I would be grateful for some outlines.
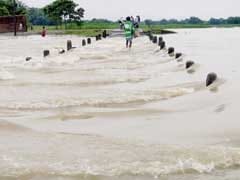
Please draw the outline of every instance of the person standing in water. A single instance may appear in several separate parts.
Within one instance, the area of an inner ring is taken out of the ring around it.
[[[41,32],[42,37],[45,37],[46,35],[46,30],[45,26],[43,26],[42,33]]]
[[[126,46],[127,48],[131,48],[132,46],[132,42],[134,35],[135,29],[133,23],[132,24],[131,19],[132,18],[128,17],[126,18],[126,22],[124,22],[124,28],[126,40]]]
[[[141,21],[140,16],[136,16],[135,23],[135,28],[139,28],[140,23]]]

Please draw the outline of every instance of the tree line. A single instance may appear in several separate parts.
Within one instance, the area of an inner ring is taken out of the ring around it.
[[[145,24],[150,25],[156,25],[163,24],[161,25],[176,24],[200,24],[215,25],[234,24],[240,24],[240,17],[230,17],[225,19],[223,18],[210,18],[210,19],[206,21],[201,19],[197,17],[189,17],[191,18],[182,19],[184,20],[170,19],[169,20],[163,19],[158,21],[154,21],[149,19],[145,20]]]
[[[14,9],[15,9],[16,16],[17,15],[21,15],[26,14],[27,10],[25,5],[21,2],[16,3],[16,7],[14,8],[14,4],[12,0],[0,0],[0,16],[6,16],[13,15],[14,13]]]
[[[72,0],[56,0],[43,8],[35,8],[27,7],[25,4],[18,0],[16,0],[16,7],[14,7],[13,0],[0,0],[0,16],[6,16],[13,15],[15,10],[16,15],[26,15],[28,20],[29,24],[34,25],[56,25],[56,26],[64,24],[66,27],[68,23],[76,23],[77,25],[81,25],[82,19],[84,16],[85,10],[77,4]],[[240,24],[240,17],[218,18],[212,18],[206,21],[201,19],[197,17],[192,17],[181,20],[173,19],[166,20],[168,19],[163,19],[158,21],[154,21],[150,19],[147,19],[143,22],[147,25],[158,25],[179,24],[197,24],[216,25],[220,25],[229,24],[233,25],[236,24]],[[89,21],[91,22],[100,23],[117,23],[111,20],[103,19],[97,19],[95,18]]]
[[[32,8],[27,6],[23,3],[20,1],[16,1],[15,5],[17,6],[15,8],[13,0],[0,0],[0,16],[6,16],[13,15],[15,10],[16,15],[26,15],[28,20],[30,24],[35,25],[60,25],[63,23],[72,22],[77,23],[81,22],[81,21],[84,16],[84,14],[85,10],[82,8],[72,0],[56,0],[50,4],[49,4],[43,8]]]

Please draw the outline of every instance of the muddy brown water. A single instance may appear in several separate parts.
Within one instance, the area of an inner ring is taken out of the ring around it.
[[[147,37],[141,37],[134,40],[134,46],[132,50],[124,49],[124,38],[118,37],[92,43],[92,45],[81,47],[82,38],[74,36],[49,36],[45,39],[38,36],[16,37],[0,36],[0,99],[0,179],[43,180],[73,180],[77,179],[96,180],[110,179],[129,180],[139,179],[144,180],[153,179],[170,180],[211,180],[215,179],[224,180],[235,180],[240,176],[239,105],[240,54],[237,52],[240,44],[240,28],[224,29],[213,29],[176,30],[177,34],[163,36],[168,47],[173,46],[177,51],[184,54],[182,61],[177,61],[167,55],[165,51],[159,51],[156,45],[151,44]],[[217,72],[219,79],[209,88],[205,88],[205,79],[209,72]],[[70,39],[77,48],[64,54],[58,54],[59,49],[66,48],[66,42]],[[189,59],[196,63],[190,72],[185,70],[185,64]],[[49,49],[52,54],[48,57],[43,59],[42,54],[44,49]],[[26,62],[25,57],[33,57],[30,61]]]

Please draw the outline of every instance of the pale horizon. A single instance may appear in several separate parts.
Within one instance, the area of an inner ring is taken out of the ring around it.
[[[198,17],[204,20],[209,20],[211,17],[216,18],[225,18],[233,16],[239,16],[239,12],[238,8],[240,5],[240,1],[234,0],[223,1],[213,0],[210,1],[206,0],[199,1],[185,0],[178,1],[178,0],[161,1],[157,0],[142,1],[132,0],[131,1],[123,0],[119,1],[107,0],[98,1],[94,0],[75,0],[76,4],[77,3],[86,10],[84,19],[92,19],[94,18],[114,20],[131,15],[133,16],[140,15],[144,19],[151,19],[155,20],[168,19],[184,19],[189,17],[194,16]],[[21,0],[30,7],[43,7],[50,3],[54,0]]]

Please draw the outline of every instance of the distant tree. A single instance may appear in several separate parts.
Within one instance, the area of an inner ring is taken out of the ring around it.
[[[27,11],[27,8],[25,4],[20,1],[16,1],[16,8],[15,6],[16,10],[16,15],[26,15]],[[5,6],[8,10],[11,15],[15,14],[14,13],[14,5],[13,0],[5,0]]]
[[[185,20],[186,23],[191,24],[203,24],[203,22],[200,18],[196,17],[190,17],[190,18]]]
[[[211,25],[215,25],[226,24],[226,20],[221,18],[220,19],[212,18],[207,22]]]
[[[220,24],[226,24],[226,19],[222,18],[220,18],[219,21]]]
[[[92,22],[99,23],[113,23],[113,22],[107,19],[100,19],[94,18],[90,21]]]
[[[6,1],[4,0],[0,0],[0,7],[6,7]]]
[[[60,24],[64,21],[66,26],[66,22],[69,21],[73,21],[77,22],[82,20],[80,19],[84,17],[84,9],[82,8],[77,8],[78,4],[77,4],[72,0],[55,0],[54,2],[44,7],[43,11],[50,19],[54,21],[58,24]]]
[[[147,19],[144,21],[146,25],[147,25],[150,29],[151,25],[153,25],[153,21],[149,19]]]
[[[171,19],[167,22],[170,24],[178,24],[180,22],[176,19]]]
[[[1,10],[0,10],[1,12],[0,13],[2,13],[2,15],[13,15],[14,13],[14,5],[13,0],[0,0],[0,6]],[[16,1],[16,15],[25,15],[27,11],[26,9],[26,5],[20,1]]]
[[[6,16],[10,15],[9,11],[8,10],[5,6],[1,7],[0,8],[0,16]]]
[[[45,15],[43,11],[43,9],[35,8],[29,8],[27,12],[28,20],[32,25],[56,25],[46,16]]]
[[[84,12],[86,11],[82,8],[78,8],[77,10],[72,13],[72,14],[68,16],[68,21],[73,22],[75,22],[78,26],[82,26],[83,22],[82,24],[82,21],[81,21],[84,16]]]
[[[227,22],[227,24],[240,24],[240,17],[230,17],[226,20]]]
[[[163,19],[159,21],[159,23],[164,25],[169,23],[168,20],[164,19]]]

